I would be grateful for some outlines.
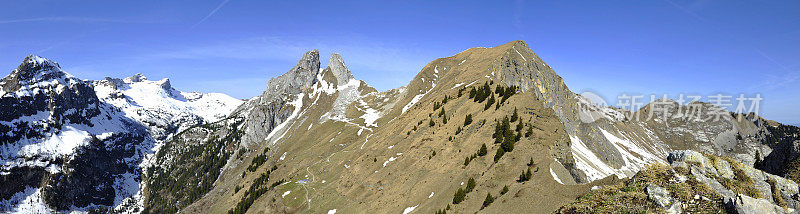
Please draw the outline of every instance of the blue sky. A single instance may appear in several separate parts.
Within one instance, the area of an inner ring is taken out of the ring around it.
[[[800,123],[800,83],[800,1],[697,0],[609,1],[405,1],[375,3],[371,1],[255,1],[233,0],[196,1],[0,1],[0,67],[10,73],[27,54],[36,54],[58,61],[66,71],[81,78],[98,79],[108,76],[123,77],[142,72],[151,79],[170,78],[174,87],[184,91],[223,92],[242,99],[260,94],[269,78],[284,73],[294,65],[304,51],[320,49],[325,64],[331,52],[340,52],[355,76],[382,90],[403,86],[427,63],[437,58],[449,56],[471,47],[491,47],[521,38],[559,74],[574,92],[598,92],[614,105],[619,94],[696,94],[705,96],[720,93],[734,95],[760,93],[764,100],[759,108],[763,117],[789,123]]]

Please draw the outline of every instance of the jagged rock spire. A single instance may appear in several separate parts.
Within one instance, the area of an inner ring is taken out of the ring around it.
[[[306,52],[296,65],[286,73],[280,76],[270,79],[267,85],[267,88],[262,96],[268,100],[284,93],[291,94],[296,94],[301,92],[303,88],[310,88],[318,81],[316,77],[320,70],[319,51],[316,49]]]
[[[332,53],[328,66],[331,70],[337,80],[338,85],[342,85],[348,83],[351,79],[355,79],[350,71],[346,66],[341,56],[337,53]]]

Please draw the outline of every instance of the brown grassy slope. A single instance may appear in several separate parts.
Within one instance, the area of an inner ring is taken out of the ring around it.
[[[388,212],[399,213],[409,207],[415,207],[415,213],[430,213],[450,205],[450,213],[473,213],[481,210],[481,205],[488,192],[496,197],[495,202],[482,210],[489,213],[506,212],[545,213],[553,211],[587,191],[593,184],[568,186],[557,183],[550,174],[549,167],[553,160],[552,149],[568,142],[563,126],[550,108],[543,107],[542,102],[531,93],[517,93],[498,109],[494,107],[484,110],[484,103],[477,103],[469,99],[466,92],[457,98],[458,90],[468,85],[478,86],[491,81],[493,91],[500,83],[489,68],[500,58],[517,55],[511,47],[522,44],[517,41],[494,48],[473,48],[453,56],[436,60],[426,66],[405,89],[406,93],[391,97],[400,101],[378,121],[378,127],[363,129],[355,124],[364,124],[354,103],[348,111],[354,124],[330,120],[320,124],[319,119],[325,108],[310,109],[290,127],[290,131],[272,150],[270,159],[255,172],[248,172],[240,178],[256,152],[242,159],[236,167],[225,171],[210,194],[184,211],[221,213],[230,209],[240,200],[243,190],[236,191],[236,186],[246,188],[259,174],[276,165],[278,169],[271,174],[270,182],[285,179],[290,183],[278,186],[257,199],[247,213],[299,212],[304,213],[323,213],[335,208],[340,213]],[[517,142],[513,151],[505,154],[496,164],[491,160],[500,144],[493,144],[494,121],[512,114],[514,108],[518,109],[521,119],[533,125],[533,135]],[[477,185],[463,203],[452,204],[453,194],[470,178],[475,178]],[[433,109],[433,103],[441,100],[446,96],[454,97],[443,106],[449,121],[446,125]],[[533,172],[532,180],[522,183],[516,182],[520,172],[529,168],[526,164],[532,158],[537,165],[530,167]],[[468,166],[464,167],[464,159],[475,153],[484,142],[488,147],[488,155],[474,159]],[[415,95],[428,92],[420,101],[403,114],[402,109]],[[463,127],[464,116],[472,113],[474,122]],[[510,191],[500,196],[500,190],[507,185]],[[260,151],[267,145],[259,145],[250,151]],[[464,130],[461,134],[454,134],[460,125]],[[322,106],[332,100],[320,100]],[[434,126],[428,126],[430,120],[436,121]],[[277,161],[285,153],[285,160]],[[304,185],[297,182],[307,179]],[[313,102],[310,98],[304,104]]]

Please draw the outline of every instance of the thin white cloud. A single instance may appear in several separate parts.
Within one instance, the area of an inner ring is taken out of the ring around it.
[[[79,17],[66,16],[62,17],[40,17],[32,18],[18,19],[0,20],[0,24],[11,24],[15,23],[36,22],[62,22],[85,23],[135,23],[140,21],[123,20],[111,19],[98,18],[84,17]]]
[[[789,67],[779,62],[769,55],[765,53],[759,48],[754,48],[755,52],[767,60],[775,65],[783,71],[778,75],[768,73],[764,73],[765,78],[762,82],[750,88],[753,89],[772,90],[794,85],[793,83],[800,79],[800,74],[797,70],[793,70]]]
[[[197,26],[202,23],[209,18],[219,11],[223,6],[227,4],[230,0],[223,0],[220,4],[207,15],[202,19],[198,22],[191,27],[193,28]]]
[[[698,14],[692,10],[681,5],[671,0],[664,0],[667,2],[678,9],[687,14],[700,21],[704,22],[708,22],[708,19]]]
[[[783,69],[787,71],[792,70],[788,68],[790,67],[784,65],[762,51],[758,48],[755,48],[755,51],[761,56],[765,58],[776,65]]]

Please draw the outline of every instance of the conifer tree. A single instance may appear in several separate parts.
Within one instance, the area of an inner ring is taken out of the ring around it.
[[[481,208],[482,210],[484,207],[488,207],[492,202],[493,204],[494,199],[490,193],[487,193],[486,199],[485,199]]]
[[[476,185],[476,180],[475,182],[474,178],[470,178],[467,183],[466,191],[467,193],[472,191]]]
[[[513,122],[512,123],[518,120],[519,116],[517,110],[517,108],[515,108],[513,113],[511,117],[511,121],[509,122]]]
[[[505,152],[503,148],[501,146],[497,151],[494,157],[494,162],[497,163],[502,156],[503,156]]]
[[[484,143],[479,150],[477,154],[479,155],[477,156],[485,156],[487,153],[488,152],[485,143]]]

